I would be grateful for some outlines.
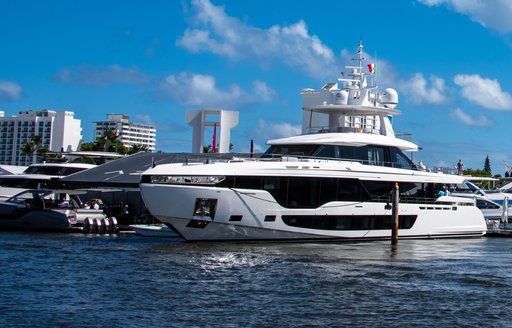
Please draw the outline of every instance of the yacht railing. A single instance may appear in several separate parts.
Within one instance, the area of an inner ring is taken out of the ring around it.
[[[334,129],[331,129],[327,127],[311,127],[306,129],[305,134],[331,133],[359,133],[370,134],[383,135],[385,134],[383,130],[381,129],[368,128],[356,127],[338,127]]]
[[[399,163],[384,161],[362,160],[343,158],[336,158],[324,157],[308,156],[301,154],[260,154],[240,153],[208,154],[195,155],[184,154],[175,158],[174,162],[180,162],[186,164],[204,164],[224,162],[258,161],[270,161],[293,162],[328,163],[326,162],[343,163],[360,163],[364,165],[407,169],[418,170],[418,169],[414,164],[411,166],[405,166]]]
[[[322,157],[306,156],[298,154],[265,154],[260,158],[256,160],[265,161],[272,161],[295,162],[297,161],[302,162],[343,162],[360,163],[365,165],[380,166],[384,167],[401,168],[409,169],[413,170],[417,170],[417,167],[414,165],[407,167],[399,163],[384,161],[362,160],[342,158],[334,158]]]

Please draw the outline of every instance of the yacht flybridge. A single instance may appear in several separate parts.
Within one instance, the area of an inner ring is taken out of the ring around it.
[[[269,141],[269,150],[259,160],[234,160],[230,162],[197,165],[175,164],[159,165],[142,173],[140,187],[145,203],[151,214],[171,227],[187,240],[336,240],[345,239],[368,240],[391,238],[391,191],[398,182],[400,195],[399,214],[399,238],[427,238],[481,236],[486,230],[485,220],[472,199],[444,196],[438,198],[438,192],[443,186],[462,183],[463,177],[420,171],[403,152],[418,151],[418,145],[396,137],[392,125],[392,118],[400,113],[395,107],[398,103],[397,91],[389,88],[380,93],[374,75],[366,72],[363,55],[363,47],[360,42],[355,66],[347,66],[348,73],[336,82],[327,84],[319,90],[302,89],[303,107],[302,135]]]

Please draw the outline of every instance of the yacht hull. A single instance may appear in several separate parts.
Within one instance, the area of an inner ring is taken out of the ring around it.
[[[374,202],[330,202],[318,208],[306,209],[285,208],[279,205],[267,191],[197,186],[153,184],[144,184],[140,187],[146,205],[153,215],[163,222],[172,225],[179,234],[187,240],[196,241],[275,240],[301,241],[306,240],[374,240],[391,238],[391,230],[382,226],[357,229],[357,225],[364,225],[376,218],[391,217],[390,204]],[[485,221],[479,209],[461,202],[460,204],[418,204],[404,203],[399,205],[399,216],[413,223],[408,227],[399,229],[399,238],[431,238],[481,236],[486,230]],[[303,227],[294,225],[295,218],[305,218],[320,221],[331,217],[342,218],[347,222],[351,222],[351,226],[321,227]],[[214,213],[198,213],[197,204],[200,199],[215,200]]]

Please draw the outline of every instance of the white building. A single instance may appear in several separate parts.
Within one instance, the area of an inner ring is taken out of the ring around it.
[[[129,116],[125,114],[107,114],[107,121],[99,121],[94,123],[96,124],[95,131],[95,140],[104,136],[106,131],[110,130],[118,134],[118,139],[122,142],[124,146],[129,148],[135,145],[147,147],[149,151],[155,151],[156,139],[156,130],[154,126],[149,124],[132,123],[128,122]]]
[[[41,144],[50,151],[75,151],[79,145],[82,138],[81,120],[74,118],[74,113],[69,111],[39,110],[29,110],[19,112],[19,117],[13,116],[5,117],[3,111],[0,111],[0,164],[11,165],[29,165],[33,163],[33,157],[22,154],[21,147],[28,142],[30,142],[33,136],[37,136],[41,137]]]

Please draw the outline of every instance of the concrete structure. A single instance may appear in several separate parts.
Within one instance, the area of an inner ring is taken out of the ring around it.
[[[19,112],[19,117],[13,116],[5,117],[3,111],[0,111],[0,164],[25,166],[33,163],[34,157],[23,155],[21,151],[21,147],[32,139],[36,135],[41,137],[41,145],[45,147],[50,151],[75,151],[79,145],[82,138],[81,120],[74,118],[74,113],[69,111],[57,111],[45,109],[47,110],[29,110]],[[36,158],[36,162],[41,159]]]
[[[204,144],[204,130],[206,126],[216,127],[216,140],[218,144],[218,153],[230,153],[230,129],[238,125],[239,112],[235,111],[216,110],[212,109],[210,110],[204,109],[202,110],[190,110],[186,112],[186,116],[187,124],[193,127],[192,153],[202,153]],[[212,118],[209,116],[215,116]]]
[[[132,123],[128,122],[129,116],[125,114],[107,114],[107,121],[100,121],[96,122],[95,133],[94,140],[95,140],[104,136],[106,131],[110,130],[118,134],[118,139],[122,142],[124,146],[129,148],[135,145],[147,147],[150,152],[155,151],[156,139],[156,130],[154,126],[149,124]]]

